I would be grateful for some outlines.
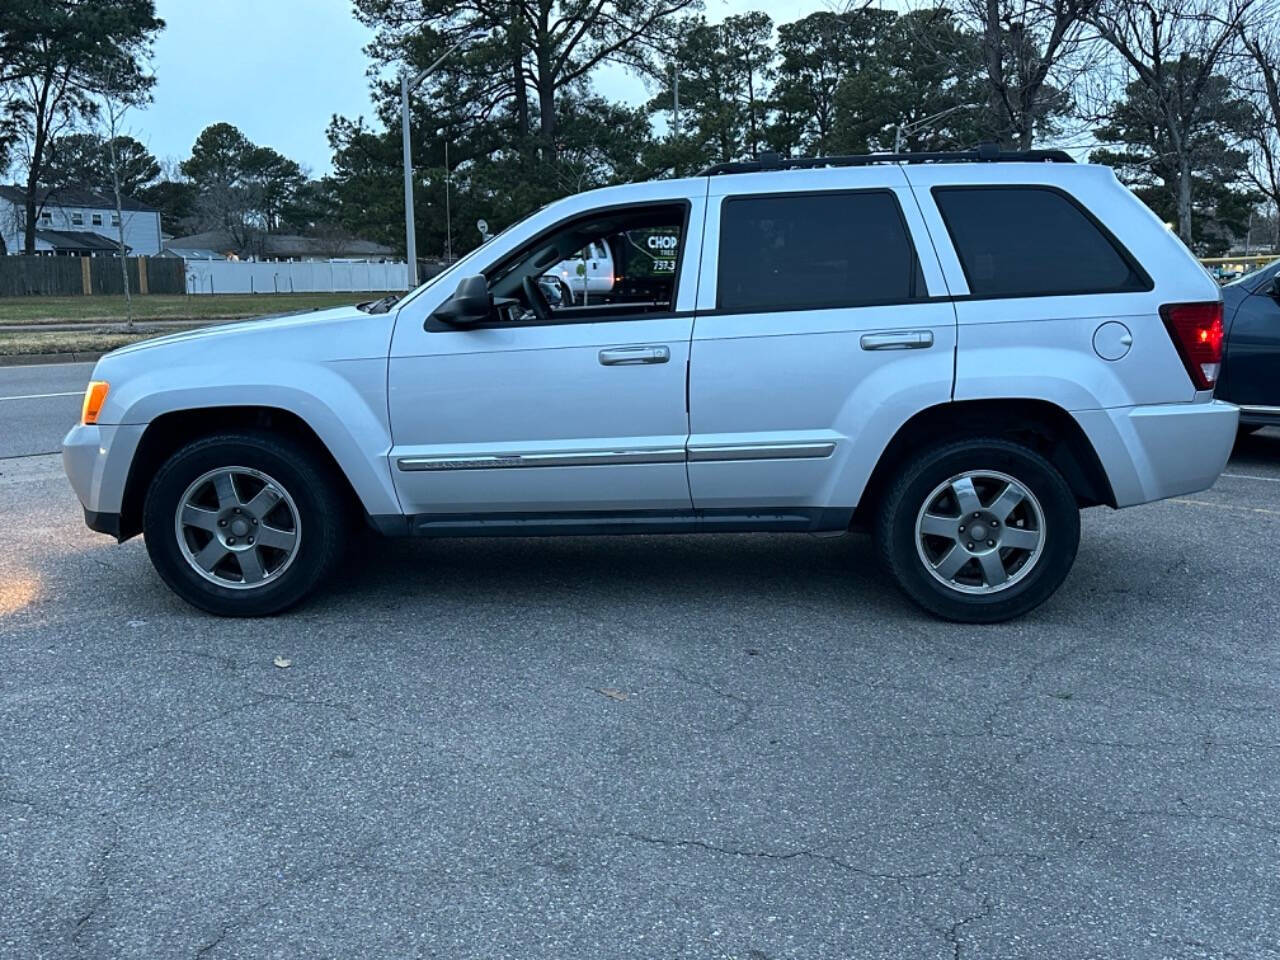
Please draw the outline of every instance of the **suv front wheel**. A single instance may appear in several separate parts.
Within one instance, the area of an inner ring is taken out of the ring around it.
[[[905,466],[885,496],[876,521],[876,540],[883,560],[909,597],[931,613],[958,622],[990,623],[1015,618],[1041,604],[1061,585],[1075,560],[1080,534],[1079,509],[1070,487],[1051,463],[1029,448],[1005,440],[982,438],[955,442],[920,455]]]
[[[298,602],[335,567],[343,551],[347,519],[345,504],[326,466],[304,446],[287,437],[247,432],[208,437],[191,443],[174,453],[155,475],[145,499],[143,522],[146,547],[157,572],[179,596],[201,609],[221,616],[261,616],[279,612]]]

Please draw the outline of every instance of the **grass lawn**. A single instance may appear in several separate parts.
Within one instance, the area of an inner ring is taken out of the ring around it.
[[[135,320],[211,321],[242,318],[350,304],[383,297],[386,293],[335,293],[180,295],[156,295],[136,296],[133,301]],[[0,297],[0,325],[32,325],[79,322],[88,324],[119,323],[125,321],[125,302],[123,296],[62,296],[58,297]]]
[[[65,353],[102,353],[139,340],[199,327],[205,325],[200,323],[158,327],[142,325],[132,333],[124,333],[119,327],[109,328],[87,326],[83,331],[53,331],[41,330],[37,327],[22,331],[0,331],[0,357],[36,354]]]

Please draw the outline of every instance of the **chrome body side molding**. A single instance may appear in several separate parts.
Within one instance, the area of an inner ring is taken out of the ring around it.
[[[508,468],[557,467],[684,462],[685,450],[677,448],[663,449],[626,451],[591,451],[567,453],[512,454],[432,457],[401,457],[396,461],[400,471],[441,471]]]
[[[743,460],[827,458],[835,451],[835,442],[785,442],[776,443],[721,445],[698,444],[689,446],[688,459],[693,462],[714,461],[739,461]]]
[[[402,471],[436,471],[665,463],[692,461],[730,461],[829,457],[835,450],[835,442],[792,442],[784,443],[717,445],[691,445],[688,449],[672,448],[641,450],[522,454],[495,454],[456,456],[402,457],[397,459],[397,468]]]

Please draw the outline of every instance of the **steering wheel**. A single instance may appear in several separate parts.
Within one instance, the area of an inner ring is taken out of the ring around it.
[[[545,323],[552,322],[552,309],[549,302],[534,276],[525,276],[522,282],[522,289],[530,309],[539,321]]]

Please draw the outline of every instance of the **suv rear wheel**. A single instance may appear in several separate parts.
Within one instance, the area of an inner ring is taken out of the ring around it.
[[[158,471],[146,495],[143,520],[146,547],[157,572],[179,596],[201,609],[221,616],[261,616],[279,612],[298,602],[333,569],[342,553],[347,524],[345,504],[328,469],[307,449],[291,439],[268,434],[246,433],[206,437],[178,450]]]
[[[983,623],[1012,619],[1038,606],[1062,584],[1074,561],[1079,541],[1079,510],[1070,487],[1053,465],[1033,450],[1005,440],[982,438],[955,442],[923,454],[908,463],[887,493],[876,521],[875,537],[883,559],[908,597],[930,612],[953,621]]]

